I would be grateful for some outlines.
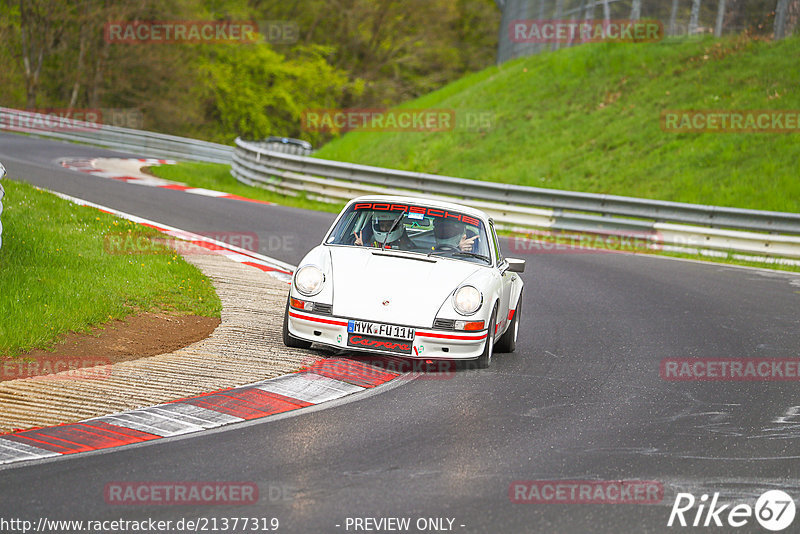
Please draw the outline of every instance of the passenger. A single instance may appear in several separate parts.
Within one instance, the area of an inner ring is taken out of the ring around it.
[[[436,244],[433,250],[459,250],[465,252],[472,252],[478,235],[467,237],[466,225],[463,223],[454,219],[436,219],[434,223],[434,235],[436,239]]]
[[[377,212],[372,215],[371,225],[368,225],[359,232],[354,232],[354,244],[360,246],[364,246],[365,242],[368,246],[380,247],[385,243],[388,249],[410,250],[416,247],[407,234],[402,219],[398,221],[398,213],[392,213],[388,212],[384,213]]]

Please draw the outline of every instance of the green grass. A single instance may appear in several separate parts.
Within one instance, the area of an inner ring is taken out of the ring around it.
[[[210,281],[196,268],[175,254],[111,254],[106,251],[106,236],[130,230],[140,235],[160,235],[157,231],[102,213],[95,209],[79,206],[22,182],[3,180],[6,195],[4,199],[2,245],[0,252],[0,356],[14,356],[34,348],[51,348],[60,336],[71,331],[84,332],[109,320],[123,318],[134,313],[157,310],[208,316],[220,316],[221,304]]]
[[[457,113],[487,111],[494,115],[491,127],[471,131],[459,127],[449,132],[350,132],[322,147],[315,157],[415,171],[541,187],[735,207],[800,212],[800,132],[789,134],[749,133],[669,133],[661,130],[660,117],[662,110],[800,109],[800,36],[777,42],[756,41],[743,37],[675,41],[646,44],[595,43],[519,59],[476,73],[400,107],[454,109]]]
[[[345,203],[328,203],[311,200],[302,195],[297,197],[281,195],[268,190],[243,184],[237,181],[230,173],[230,165],[211,163],[183,162],[173,165],[153,166],[148,171],[158,177],[169,180],[183,183],[190,186],[215,190],[248,198],[276,203],[282,205],[306,209],[338,213],[343,207]]]

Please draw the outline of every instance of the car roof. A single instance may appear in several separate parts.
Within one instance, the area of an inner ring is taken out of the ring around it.
[[[487,221],[491,218],[484,212],[478,209],[454,202],[417,197],[394,195],[367,195],[352,199],[349,203],[360,202],[398,202],[412,204],[419,204],[436,208],[446,208],[456,210],[466,214],[480,218]]]

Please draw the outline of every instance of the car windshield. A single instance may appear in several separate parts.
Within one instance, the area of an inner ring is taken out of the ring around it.
[[[349,205],[327,238],[326,244],[370,247],[440,256],[477,263],[492,264],[485,225],[480,219],[457,211],[414,204],[375,202],[357,202]]]

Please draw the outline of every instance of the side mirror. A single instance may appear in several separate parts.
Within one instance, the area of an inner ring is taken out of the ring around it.
[[[7,175],[6,170],[2,163],[0,163],[0,179],[4,178]]]
[[[505,258],[508,263],[508,271],[512,272],[521,273],[525,270],[526,261],[524,260],[512,258]]]

